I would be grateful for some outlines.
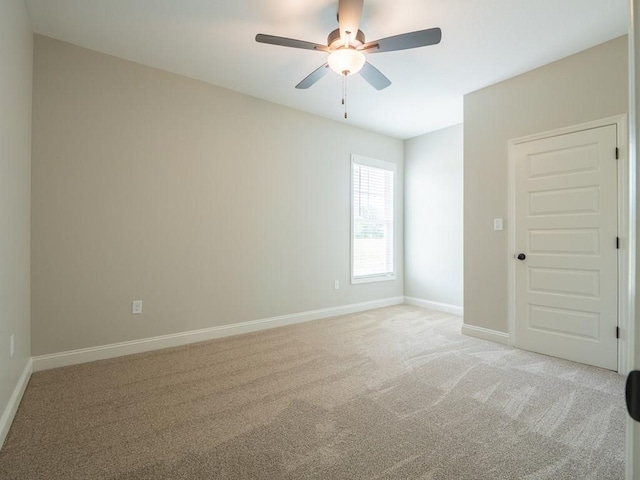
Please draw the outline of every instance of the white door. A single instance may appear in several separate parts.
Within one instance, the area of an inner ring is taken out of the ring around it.
[[[520,259],[515,258],[515,326],[514,339],[517,347],[617,371],[617,343],[616,333],[618,321],[617,302],[617,163],[616,159],[617,133],[615,124],[519,144],[514,147],[515,175],[515,257],[521,253]]]

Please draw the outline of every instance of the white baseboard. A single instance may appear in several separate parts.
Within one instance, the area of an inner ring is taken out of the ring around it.
[[[422,299],[412,297],[408,297],[404,296],[404,303],[411,305],[429,309],[439,311],[456,315],[463,316],[463,307],[439,302],[430,301]]]
[[[385,299],[322,309],[244,322],[142,339],[37,356],[33,357],[33,370],[38,371],[139,353],[209,340],[309,321],[359,312],[403,303],[404,297],[394,297]]]
[[[484,328],[471,325],[463,324],[461,332],[466,335],[507,345],[509,344],[509,335],[506,333]]]
[[[33,363],[30,357],[17,383],[6,407],[0,418],[0,449],[2,446],[7,436],[21,400],[33,371]]]

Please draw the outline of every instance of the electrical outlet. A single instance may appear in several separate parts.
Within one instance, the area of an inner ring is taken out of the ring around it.
[[[335,280],[334,283],[334,289],[337,290],[341,287],[340,286],[339,280]]]
[[[132,314],[142,314],[142,300],[136,300],[132,302]]]
[[[13,333],[10,337],[10,357],[12,358],[14,356],[15,348],[14,334]]]

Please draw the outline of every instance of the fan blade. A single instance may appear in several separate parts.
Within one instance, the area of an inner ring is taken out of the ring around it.
[[[367,61],[359,73],[362,77],[377,90],[381,90],[391,85],[391,81],[383,74],[376,68]]]
[[[263,34],[257,34],[255,38],[256,42],[262,43],[296,48],[314,50],[328,52],[329,50],[327,46],[310,42],[282,37]]]
[[[348,35],[350,40],[355,39],[359,28],[359,24],[363,8],[363,0],[339,0],[338,17],[341,38],[344,42]]]
[[[429,29],[408,33],[401,34],[394,36],[385,38],[371,42],[367,42],[360,50],[368,50],[367,53],[376,53],[409,49],[438,44],[441,40],[442,33],[440,28],[433,28]],[[377,50],[375,47],[376,43],[378,46]]]
[[[312,86],[319,80],[329,71],[329,66],[327,62],[323,65],[315,70],[305,78],[298,84],[297,84],[295,88],[300,89],[306,89]]]

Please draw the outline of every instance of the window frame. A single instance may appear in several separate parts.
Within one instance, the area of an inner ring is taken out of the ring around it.
[[[397,185],[397,164],[386,161],[355,154],[351,154],[350,183],[350,272],[351,284],[361,284],[396,280],[397,276],[397,195],[398,190]],[[392,183],[393,191],[391,197],[392,224],[391,233],[392,250],[391,253],[392,257],[391,262],[392,271],[387,273],[383,273],[367,275],[354,276],[354,268],[355,258],[354,254],[355,232],[355,217],[354,213],[355,203],[354,175],[355,171],[355,165],[360,165],[390,171],[392,174]]]

